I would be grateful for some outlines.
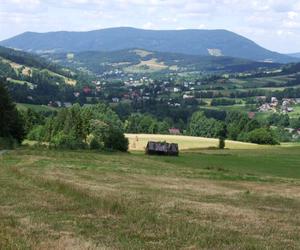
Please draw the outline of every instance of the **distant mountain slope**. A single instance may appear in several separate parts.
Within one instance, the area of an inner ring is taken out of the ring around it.
[[[51,53],[43,54],[46,58],[50,59],[56,63],[75,68],[81,68],[97,74],[101,74],[108,71],[117,70],[122,70],[126,72],[137,73],[164,71],[191,72],[199,71],[204,72],[237,72],[257,70],[261,68],[275,68],[280,66],[280,64],[259,62],[252,61],[245,59],[226,57],[203,56],[199,55],[188,55],[175,53],[159,52],[148,51],[139,49],[133,49],[131,50],[125,50],[109,52],[99,52],[95,51],[72,53]]]
[[[300,58],[300,51],[299,53],[295,53],[289,54],[287,55],[289,56],[297,58]]]
[[[229,31],[223,30],[145,30],[130,28],[112,28],[86,32],[61,32],[39,33],[27,32],[7,40],[1,42],[0,44],[5,46],[16,48],[28,51],[43,52],[68,52],[72,51],[76,52],[89,51],[113,51],[127,49],[138,48],[153,51],[168,52],[195,55],[204,55],[225,56],[241,58],[258,61],[270,61],[283,63],[297,61],[297,59],[264,49],[252,41],[244,37]]]

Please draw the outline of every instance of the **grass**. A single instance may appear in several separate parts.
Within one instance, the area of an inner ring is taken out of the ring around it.
[[[31,109],[38,112],[46,112],[53,111],[57,110],[57,108],[51,107],[45,105],[41,105],[29,104],[17,103],[17,109],[20,110],[24,110]]]
[[[300,105],[298,104],[293,106],[294,111],[290,113],[289,114],[290,118],[296,118],[296,119],[300,117]]]
[[[59,151],[30,148],[25,147],[1,156],[0,167],[0,249],[300,249],[300,243],[300,166],[299,147],[271,147],[262,149],[204,150],[183,153],[178,157],[150,157],[138,152],[129,154],[74,151]]]
[[[170,143],[178,143],[180,150],[197,149],[213,148],[217,148],[219,143],[218,139],[205,138],[199,137],[168,135],[134,134],[126,134],[126,136],[129,140],[129,147],[131,151],[143,151],[147,145],[148,141],[166,141]],[[250,149],[265,148],[266,146],[257,145],[257,144],[237,142],[238,141],[231,141],[227,140],[226,143],[226,148],[231,149]]]
[[[7,78],[7,81],[11,83],[23,85],[27,84],[28,87],[32,88],[35,86],[31,83],[26,81],[16,80],[11,78]]]

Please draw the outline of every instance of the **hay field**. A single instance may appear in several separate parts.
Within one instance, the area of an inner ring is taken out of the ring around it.
[[[179,150],[202,149],[209,148],[218,147],[219,140],[217,139],[197,137],[185,136],[168,135],[140,134],[126,134],[126,136],[129,140],[129,147],[130,151],[143,151],[147,145],[148,141],[166,141],[170,143],[179,143]],[[229,139],[226,143],[226,149],[250,149],[265,148],[269,146],[263,146],[255,144],[238,142],[234,141],[229,141]]]

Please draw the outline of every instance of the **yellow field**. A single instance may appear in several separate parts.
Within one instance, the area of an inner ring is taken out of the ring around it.
[[[148,51],[139,49],[136,49],[132,51],[134,52],[141,57],[145,57],[149,55],[152,55],[153,53]]]
[[[142,71],[148,72],[152,72],[164,70],[164,69],[168,69],[168,66],[163,63],[164,62],[160,62],[155,58],[152,59],[143,61],[142,61],[138,64],[130,66],[125,69],[125,71],[132,73],[139,72],[144,72]],[[146,69],[143,68],[146,67]]]
[[[148,141],[166,141],[170,143],[178,143],[180,150],[197,149],[214,147],[218,147],[219,140],[217,139],[206,138],[198,137],[184,136],[164,135],[142,134],[126,134],[126,136],[129,140],[129,151],[140,151],[144,150],[146,146]],[[250,149],[263,148],[267,146],[256,145],[258,144],[245,143],[233,141],[226,141],[226,148],[231,149]]]

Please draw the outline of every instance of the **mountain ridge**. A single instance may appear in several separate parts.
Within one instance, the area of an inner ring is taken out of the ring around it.
[[[291,53],[287,55],[289,56],[297,58],[300,58],[300,52],[296,53]]]
[[[249,39],[233,32],[222,29],[210,30],[191,29],[183,30],[148,30],[125,27],[112,28],[89,31],[64,31],[41,33],[31,32],[27,32],[1,42],[0,45],[6,46],[33,52],[72,52],[95,51],[118,51],[118,50],[139,48],[152,51],[178,53],[192,55],[206,55],[215,54],[224,56],[242,58],[257,61],[270,61],[283,63],[299,61],[298,59],[265,49]]]
[[[96,74],[101,74],[107,71],[118,70],[122,70],[126,72],[141,72],[146,73],[163,71],[184,72],[240,72],[258,70],[261,68],[269,69],[279,67],[281,64],[257,62],[245,59],[226,57],[225,56],[219,57],[212,56],[192,55],[164,52],[147,51],[140,49],[130,49],[128,50],[115,51],[109,52],[89,51],[73,53],[53,53],[43,54],[44,57],[62,65],[73,68],[83,68]]]

